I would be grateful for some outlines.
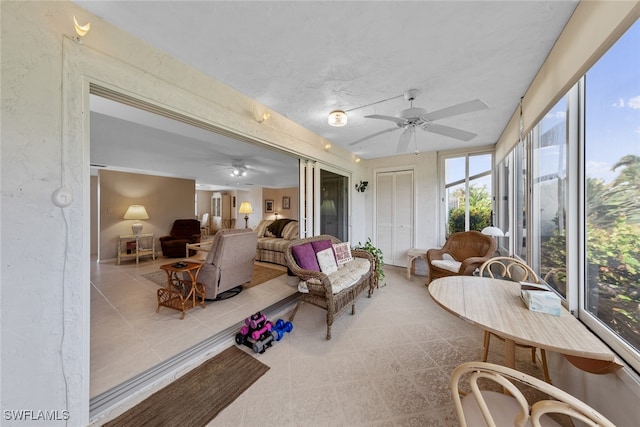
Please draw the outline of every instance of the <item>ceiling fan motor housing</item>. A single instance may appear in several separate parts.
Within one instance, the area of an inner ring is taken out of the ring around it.
[[[427,110],[423,108],[417,107],[413,107],[401,111],[398,116],[403,119],[409,120],[414,119],[418,119],[427,114]]]

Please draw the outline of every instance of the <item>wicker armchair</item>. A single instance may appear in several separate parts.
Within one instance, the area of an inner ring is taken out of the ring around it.
[[[497,245],[494,238],[476,231],[468,231],[451,234],[442,249],[429,249],[427,252],[427,259],[429,270],[428,283],[437,278],[455,275],[470,275],[486,261],[494,255]]]
[[[301,293],[297,304],[289,320],[293,321],[298,309],[304,301],[327,311],[326,319],[327,323],[327,340],[331,340],[331,328],[334,320],[351,305],[351,315],[355,315],[355,302],[365,291],[369,291],[369,297],[373,291],[375,271],[375,258],[365,250],[355,249],[350,252],[354,259],[341,266],[337,273],[325,274],[320,271],[306,270],[299,266],[293,252],[293,247],[307,243],[329,240],[334,244],[341,243],[338,239],[329,235],[321,235],[308,238],[295,240],[287,248],[285,252],[285,258],[291,272],[301,280],[306,282],[308,293]],[[363,269],[363,273],[356,282],[334,294],[334,286],[344,276],[343,272],[350,269],[361,268],[365,264],[361,260],[368,260],[368,267]]]

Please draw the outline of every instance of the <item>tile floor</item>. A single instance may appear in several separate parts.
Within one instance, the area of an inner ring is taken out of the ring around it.
[[[332,340],[326,341],[325,311],[304,303],[294,319],[294,331],[261,355],[254,356],[272,368],[234,402],[209,423],[210,427],[227,426],[458,426],[448,390],[451,369],[463,361],[480,360],[482,349],[482,331],[444,311],[432,301],[424,284],[425,277],[415,277],[407,281],[405,268],[386,267],[386,286],[377,290],[371,299],[365,297],[357,302],[355,317],[346,312],[334,323]],[[518,349],[518,368],[540,377],[540,370],[530,362],[528,349]],[[498,363],[502,360],[502,346],[492,344],[489,360]]]
[[[207,303],[207,307],[203,309],[198,306],[186,312],[184,320],[180,320],[181,312],[163,307],[156,313],[157,302],[156,295],[157,285],[141,275],[157,271],[159,266],[176,260],[160,257],[154,261],[148,260],[136,265],[134,261],[123,261],[119,267],[113,262],[93,263],[91,271],[91,351],[90,394],[92,398],[109,389],[240,321],[255,312],[276,302],[297,291],[286,274],[255,287],[245,290],[231,299]],[[269,263],[269,267],[279,267]]]
[[[404,268],[386,266],[385,284],[371,297],[358,300],[355,317],[346,312],[334,323],[332,340],[326,341],[325,311],[304,303],[294,319],[294,330],[262,355],[256,355],[245,347],[241,348],[272,368],[211,422],[208,426],[457,426],[447,384],[451,370],[461,362],[480,359],[482,348],[482,331],[444,311],[432,301],[424,284],[425,277],[415,276],[409,282]],[[139,276],[156,268],[167,259],[139,265],[99,265],[92,274],[92,332],[91,382],[92,396],[106,389],[215,332],[214,328],[232,325],[260,308],[266,301],[295,291],[286,275],[247,291],[217,306],[190,310],[181,322],[179,312],[163,308],[156,314],[154,293],[158,286]],[[529,362],[529,350],[519,348],[518,368],[541,378],[540,369]],[[500,364],[503,355],[498,340],[493,340],[489,360]]]

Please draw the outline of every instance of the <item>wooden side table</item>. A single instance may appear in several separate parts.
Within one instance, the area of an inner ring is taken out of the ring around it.
[[[407,264],[407,280],[411,280],[411,274],[415,275],[415,260],[419,258],[424,258],[426,262],[426,255],[427,249],[414,248],[407,250],[407,255],[408,259]]]
[[[136,258],[136,264],[139,264],[140,257],[148,256],[152,256],[152,259],[155,260],[155,239],[154,234],[148,233],[144,233],[139,235],[135,235],[131,234],[127,235],[118,235],[117,258],[117,265],[120,265],[121,259]],[[130,242],[132,247],[126,247]]]
[[[190,251],[193,250],[198,252],[200,251],[205,252],[209,252],[211,249],[212,245],[212,241],[206,241],[204,242],[197,243],[191,244],[186,244],[186,258],[190,258]]]
[[[181,320],[184,319],[185,312],[198,304],[205,308],[205,294],[206,290],[204,285],[197,282],[197,276],[203,264],[199,263],[182,261],[184,262],[167,264],[160,266],[167,274],[168,281],[166,287],[157,291],[157,296],[158,304],[156,312],[162,306],[182,311]],[[187,273],[190,279],[184,281],[182,273]]]

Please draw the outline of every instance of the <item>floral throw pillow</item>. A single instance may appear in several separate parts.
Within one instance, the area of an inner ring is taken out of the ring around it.
[[[333,244],[333,248],[335,252],[336,260],[338,266],[345,264],[353,259],[349,242],[342,242],[344,243]]]

